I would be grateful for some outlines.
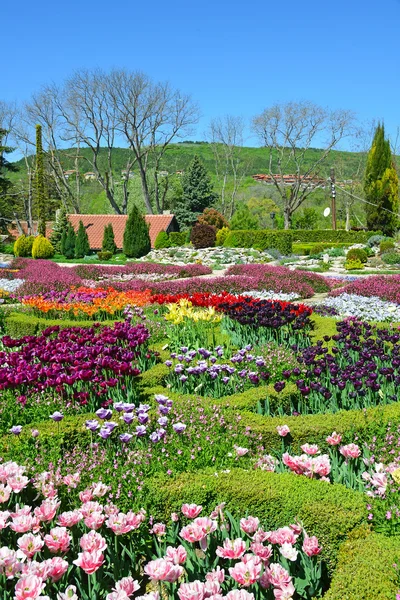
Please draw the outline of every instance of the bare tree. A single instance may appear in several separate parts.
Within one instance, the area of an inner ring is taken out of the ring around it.
[[[221,185],[221,211],[229,220],[234,213],[237,194],[241,183],[251,167],[251,160],[243,160],[243,147],[245,123],[241,116],[226,115],[223,117],[213,119],[210,124],[207,136],[210,142],[215,161],[216,175]]]
[[[290,102],[281,106],[277,104],[265,110],[253,119],[253,126],[256,133],[269,151],[268,174],[271,181],[279,193],[283,203],[285,229],[290,229],[293,214],[315,188],[321,185],[321,179],[325,178],[322,168],[323,164],[330,152],[343,138],[352,133],[354,118],[353,113],[343,110],[329,111],[310,102]],[[308,152],[311,148],[322,148],[316,154]],[[285,177],[289,173],[293,176],[289,186]]]
[[[134,72],[123,70],[113,70],[109,77],[109,93],[112,98],[114,107],[118,116],[117,128],[125,138],[134,156],[135,165],[139,172],[146,209],[149,213],[153,213],[152,199],[157,213],[162,212],[165,195],[165,186],[160,185],[159,173],[161,164],[167,150],[172,142],[187,134],[194,123],[198,121],[198,106],[192,102],[190,96],[182,94],[179,90],[173,89],[169,83],[154,83],[148,76],[141,72]]]
[[[65,124],[60,113],[58,104],[59,96],[59,91],[55,85],[46,85],[37,93],[33,95],[30,102],[25,105],[24,109],[25,113],[23,117],[28,125],[32,128],[39,122],[42,126],[44,148],[46,153],[46,168],[54,183],[58,194],[66,209],[72,208],[75,212],[80,213],[79,171],[78,164],[80,147],[78,135],[67,140],[72,143],[72,148],[68,153],[63,148],[65,140],[63,136]],[[71,184],[71,180],[65,173],[65,158],[74,159],[75,167],[75,176],[76,184],[75,189]]]

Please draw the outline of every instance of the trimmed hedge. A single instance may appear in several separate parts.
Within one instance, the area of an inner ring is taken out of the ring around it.
[[[292,230],[293,238],[294,242],[344,242],[352,244],[359,243],[366,243],[371,236],[376,235],[382,235],[382,231],[357,231],[335,230],[326,229],[328,230]]]
[[[229,232],[224,242],[224,247],[241,248],[253,248],[262,251],[269,249],[275,249],[279,251],[284,255],[288,255],[292,254],[292,246],[293,236],[291,231],[256,230],[235,230]]]
[[[394,600],[399,589],[398,577],[393,565],[400,562],[400,538],[389,538],[379,534],[371,533],[363,528],[356,530],[350,535],[350,539],[343,544],[339,552],[337,566],[334,572],[329,591],[324,596],[324,600]]]
[[[49,327],[58,326],[63,329],[70,327],[92,327],[95,321],[91,320],[82,320],[84,321],[61,319],[50,319],[38,317],[27,313],[12,313],[5,317],[5,326],[7,335],[13,338],[18,338],[37,334]],[[107,320],[99,322],[101,326],[112,326],[117,321],[116,320]]]
[[[293,252],[295,255],[308,256],[311,254],[316,244],[316,242],[307,243],[299,243],[293,242]],[[352,244],[348,242],[338,242],[334,243],[324,242],[317,242],[317,243],[323,247],[323,250],[334,248],[345,248]]]
[[[164,521],[173,512],[179,512],[183,502],[201,504],[206,515],[220,502],[226,502],[226,508],[236,516],[248,514],[256,516],[265,521],[270,530],[293,523],[297,519],[301,521],[310,535],[316,535],[323,546],[323,556],[331,572],[335,565],[340,546],[354,528],[365,522],[366,516],[364,495],[337,484],[333,485],[322,481],[312,480],[289,473],[278,474],[261,471],[246,471],[237,468],[229,473],[215,473],[210,470],[202,472],[181,474],[172,480],[160,476],[146,481],[146,495],[149,499],[149,509],[156,520]]]

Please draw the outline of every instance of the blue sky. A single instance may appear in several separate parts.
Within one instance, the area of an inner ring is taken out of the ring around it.
[[[43,83],[60,82],[79,67],[101,67],[105,69],[117,66],[142,70],[156,79],[167,80],[192,96],[199,104],[203,115],[193,139],[201,139],[210,118],[225,114],[239,114],[248,119],[273,103],[291,100],[310,100],[326,107],[354,109],[361,121],[384,119],[388,132],[394,135],[400,123],[400,91],[398,33],[400,22],[400,0],[339,0],[329,3],[313,0],[275,2],[256,0],[249,1],[205,0],[201,3],[180,0],[143,2],[132,0],[72,0],[62,3],[46,0],[1,3],[2,51],[0,99],[24,101]]]

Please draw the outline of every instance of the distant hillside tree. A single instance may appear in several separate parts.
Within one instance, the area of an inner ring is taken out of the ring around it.
[[[293,214],[319,184],[315,181],[326,176],[321,169],[332,149],[345,137],[351,134],[353,129],[354,117],[351,112],[342,110],[328,111],[310,102],[290,102],[281,106],[277,104],[265,110],[253,119],[253,129],[268,150],[268,163],[265,170],[271,177],[272,183],[279,194],[283,205],[284,223],[285,230],[291,227]],[[322,140],[325,140],[323,146],[311,160],[307,156],[307,151],[320,145]],[[285,183],[283,175],[292,173],[295,177],[295,181],[289,185]]]
[[[136,206],[133,205],[131,212],[126,223],[123,239],[123,250],[125,255],[130,258],[139,258],[149,253],[151,248],[149,229],[144,217]]]
[[[90,246],[87,232],[84,226],[82,221],[79,221],[79,224],[75,242],[75,258],[82,258],[88,255],[90,251]]]
[[[182,178],[182,199],[175,207],[175,214],[181,228],[187,227],[193,224],[197,218],[204,210],[212,205],[217,196],[214,191],[210,178],[204,165],[196,154]]]
[[[36,195],[38,219],[38,234],[45,237],[46,233],[46,208],[45,185],[44,160],[42,141],[42,128],[39,123],[36,127]]]
[[[399,187],[398,176],[395,168],[390,146],[389,140],[385,139],[385,132],[383,124],[379,124],[376,129],[371,148],[368,155],[364,181],[364,187],[365,197],[368,202],[365,207],[367,220],[367,228],[371,230],[381,230],[386,235],[391,236],[395,232],[399,225],[398,213],[399,209]]]

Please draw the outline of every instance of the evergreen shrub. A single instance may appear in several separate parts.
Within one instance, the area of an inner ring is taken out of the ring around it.
[[[32,257],[35,259],[48,259],[53,257],[55,253],[55,249],[49,240],[43,236],[39,235],[35,239],[33,243],[32,250]]]

